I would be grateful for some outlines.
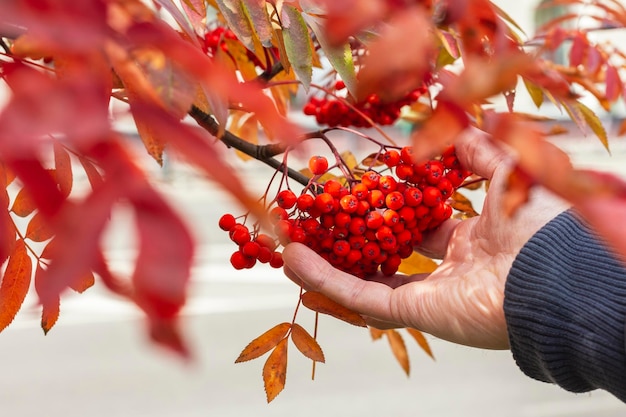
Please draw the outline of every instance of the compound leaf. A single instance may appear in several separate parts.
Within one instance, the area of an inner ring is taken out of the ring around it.
[[[285,322],[277,325],[268,330],[248,344],[240,354],[235,363],[243,362],[258,358],[277,346],[280,341],[284,339],[287,333],[291,327],[290,323]]]

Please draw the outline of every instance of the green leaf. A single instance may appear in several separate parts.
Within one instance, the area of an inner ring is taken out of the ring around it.
[[[284,5],[282,10],[281,17],[283,31],[282,31],[287,57],[300,81],[303,83],[305,90],[308,90],[312,77],[313,51],[307,25],[302,15],[295,7],[288,5]]]
[[[231,30],[232,30],[240,41],[249,49],[253,51],[254,49],[253,32],[250,22],[247,18],[243,3],[241,0],[216,0],[219,9]]]
[[[337,72],[346,86],[349,93],[354,96],[356,95],[356,88],[357,84],[353,58],[351,49],[348,43],[340,47],[332,47],[327,40],[321,25],[317,21],[312,15],[304,14],[303,16],[311,29],[320,45],[323,52],[331,65]]]
[[[543,103],[544,97],[544,91],[540,87],[528,80],[523,77],[523,82],[533,102],[538,109]]]
[[[243,0],[243,6],[244,10],[250,21],[253,28],[261,43],[265,47],[272,47],[272,41],[273,31],[271,22],[268,13],[265,0]]]
[[[602,122],[596,114],[588,107],[582,103],[578,101],[574,101],[572,104],[573,109],[574,109],[581,115],[583,119],[586,124],[598,138],[607,151],[610,152],[607,134]]]

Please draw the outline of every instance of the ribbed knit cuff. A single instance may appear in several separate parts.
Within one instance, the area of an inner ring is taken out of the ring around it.
[[[552,220],[527,242],[516,258],[510,271],[505,288],[504,307],[512,353],[520,369],[528,376],[541,381],[552,382],[571,392],[585,392],[600,388],[608,391],[626,402],[626,354],[625,350],[626,282],[626,269],[572,211],[567,211]]]

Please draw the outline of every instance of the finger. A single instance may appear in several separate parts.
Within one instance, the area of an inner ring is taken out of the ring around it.
[[[390,307],[391,294],[393,289],[384,284],[364,280],[334,268],[326,261],[309,248],[301,244],[294,243],[287,245],[283,252],[283,259],[288,269],[295,274],[302,283],[313,291],[321,292],[331,299],[346,307],[359,313],[385,321],[394,321]]]
[[[480,176],[488,179],[492,178],[496,168],[504,162],[511,160],[511,155],[502,146],[497,146],[493,140],[485,133],[475,128],[469,128],[457,137],[455,144],[456,153],[462,166]]]

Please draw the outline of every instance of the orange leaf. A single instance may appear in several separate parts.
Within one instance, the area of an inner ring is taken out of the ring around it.
[[[394,329],[390,329],[385,331],[387,337],[393,354],[400,365],[405,372],[408,377],[410,370],[410,366],[408,354],[404,341],[400,333]]]
[[[65,149],[58,141],[55,141],[53,146],[55,165],[55,177],[60,189],[61,193],[66,197],[70,194],[73,183],[73,176],[71,162],[69,153]]]
[[[15,244],[12,254],[10,255],[0,288],[0,331],[5,329],[13,320],[20,308],[27,294],[30,284],[32,269],[32,261],[27,252],[25,242],[20,239]]]
[[[308,291],[302,295],[301,300],[303,305],[312,310],[323,314],[327,314],[341,320],[359,327],[365,327],[367,326],[364,318],[357,313],[339,304],[318,292]]]
[[[478,215],[473,206],[470,200],[465,196],[459,192],[455,192],[451,197],[452,202],[451,203],[451,207],[461,212],[468,217],[474,217]]]
[[[372,336],[372,340],[379,340],[384,334],[385,333],[384,330],[381,330],[373,327],[369,327],[371,338]]]
[[[278,343],[266,361],[263,370],[263,377],[268,404],[284,389],[286,379],[287,357],[287,349],[288,345],[286,337]]]
[[[291,327],[290,323],[285,322],[277,325],[262,334],[249,343],[240,354],[235,363],[245,362],[259,357],[276,347],[279,342],[284,339],[287,333]]]
[[[410,328],[406,328],[407,332],[413,337],[421,348],[434,360],[434,356],[429,344],[423,333],[416,329]]]
[[[79,293],[82,293],[94,285],[95,279],[94,273],[91,271],[84,275],[74,282],[69,285],[73,290]]]
[[[57,321],[60,313],[60,297],[57,296],[56,299],[49,299],[42,303],[41,326],[45,334],[47,334]],[[44,269],[38,264],[35,273],[35,288],[40,288],[42,284],[42,281],[45,277]]]
[[[302,354],[312,360],[315,361],[325,363],[325,358],[322,349],[313,337],[301,326],[295,323],[293,323],[291,331],[291,338],[295,345]]]
[[[15,198],[11,210],[12,212],[21,217],[25,217],[31,214],[36,208],[36,206],[28,191],[23,187],[18,193]]]
[[[48,223],[46,218],[38,211],[32,218],[28,224],[25,237],[35,242],[41,242],[45,241],[49,239],[54,235],[52,229]]]

